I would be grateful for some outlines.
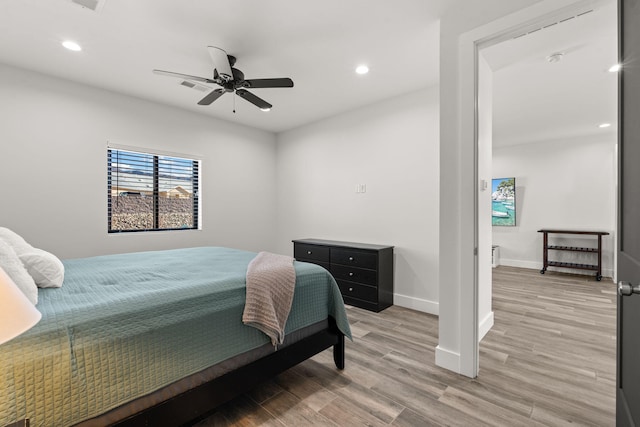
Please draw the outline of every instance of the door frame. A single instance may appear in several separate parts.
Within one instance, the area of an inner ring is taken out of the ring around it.
[[[478,161],[478,86],[479,78],[478,58],[480,50],[526,32],[580,13],[588,9],[614,2],[616,0],[545,0],[466,33],[460,37],[459,48],[459,82],[460,94],[459,127],[461,167],[460,172],[462,206],[469,206],[471,214],[461,213],[459,226],[461,231],[470,231],[473,238],[461,239],[458,254],[474,254],[461,259],[460,289],[458,305],[459,313],[459,357],[456,363],[439,364],[444,367],[473,378],[477,376],[479,368],[478,313],[478,247],[488,242],[478,242],[478,194],[479,190]]]

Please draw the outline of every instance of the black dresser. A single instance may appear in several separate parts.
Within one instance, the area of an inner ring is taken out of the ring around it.
[[[316,239],[293,240],[294,248],[294,256],[296,260],[320,265],[329,271],[333,276],[338,284],[346,304],[377,312],[393,305],[393,246],[387,246]]]

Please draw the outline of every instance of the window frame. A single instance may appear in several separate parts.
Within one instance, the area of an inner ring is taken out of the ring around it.
[[[145,149],[107,145],[107,230],[109,234],[167,231],[192,230],[201,230],[200,211],[200,184],[201,160],[196,156],[173,153],[166,153]],[[152,174],[150,181],[152,185],[152,195],[148,196],[152,198],[152,209],[153,227],[134,229],[112,229],[112,190],[114,186],[115,177],[118,172],[114,171],[114,152],[124,152],[142,156],[148,156],[153,159]],[[160,176],[163,170],[160,164],[163,159],[186,161],[191,162],[192,206],[191,216],[193,225],[189,227],[160,227],[160,217],[161,213],[160,204]]]

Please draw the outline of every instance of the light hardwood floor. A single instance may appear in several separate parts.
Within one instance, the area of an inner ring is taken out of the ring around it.
[[[479,375],[475,380],[464,377],[435,366],[434,349],[438,342],[438,317],[394,306],[378,314],[354,308],[347,309],[355,341],[347,341],[345,371],[339,371],[333,366],[331,351],[325,351],[222,407],[197,426],[388,426],[487,426],[576,425],[615,426],[615,337],[616,305],[615,286],[608,277],[597,283],[592,277],[548,272],[541,276],[538,271],[500,266],[494,270],[493,303],[496,324],[481,342]]]

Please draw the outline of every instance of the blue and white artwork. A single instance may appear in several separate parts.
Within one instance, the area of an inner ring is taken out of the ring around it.
[[[516,206],[515,177],[510,178],[498,178],[492,180],[492,225],[497,226],[516,226]]]

